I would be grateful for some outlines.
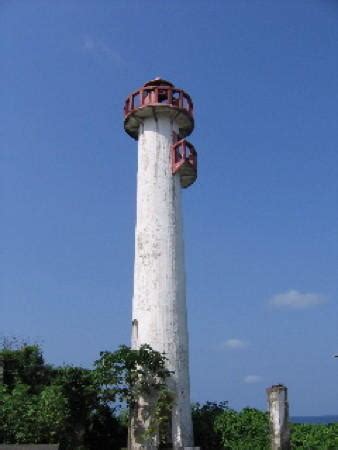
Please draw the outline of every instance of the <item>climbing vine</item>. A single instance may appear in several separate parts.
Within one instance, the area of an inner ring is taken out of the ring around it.
[[[127,346],[120,346],[116,352],[101,352],[100,357],[95,363],[95,374],[97,382],[101,387],[101,394],[103,402],[117,402],[127,407],[130,415],[129,422],[129,427],[133,417],[135,418],[139,399],[146,399],[147,407],[147,426],[143,428],[140,438],[144,443],[150,443],[159,438],[159,442],[167,440],[166,430],[170,421],[171,412],[173,400],[173,396],[167,386],[167,381],[172,373],[165,367],[167,358],[147,345],[143,345],[138,349],[132,349]]]

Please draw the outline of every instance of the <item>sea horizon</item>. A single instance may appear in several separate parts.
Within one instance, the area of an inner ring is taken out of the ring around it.
[[[291,418],[291,422],[293,423],[314,424],[322,424],[337,423],[338,421],[338,415],[322,415],[318,416],[292,416]]]

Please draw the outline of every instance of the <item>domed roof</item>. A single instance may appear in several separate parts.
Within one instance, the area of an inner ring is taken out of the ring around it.
[[[167,86],[174,87],[174,85],[170,82],[160,77],[156,77],[155,79],[151,80],[144,84],[144,87],[155,86]]]

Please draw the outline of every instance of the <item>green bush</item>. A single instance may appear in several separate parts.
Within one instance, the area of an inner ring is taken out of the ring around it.
[[[17,384],[11,391],[4,386],[0,387],[0,433],[2,441],[8,443],[37,443],[44,442],[55,443],[65,430],[68,415],[69,411],[67,399],[63,396],[61,389],[57,386],[47,386],[38,394],[30,394],[29,390],[29,386],[22,384]]]
[[[197,403],[192,406],[192,414],[194,434],[194,441],[196,446],[200,446],[204,450],[223,450],[221,434],[214,429],[215,419],[224,412],[228,410],[228,406],[227,402],[222,402],[218,403],[214,402],[208,402],[203,405]]]
[[[269,425],[267,412],[265,413],[253,408],[245,408],[239,412],[229,409],[216,417],[214,425],[214,429],[221,436],[222,448],[226,450],[262,450],[269,449]]]
[[[214,425],[213,429],[220,440],[224,450],[264,450],[270,448],[269,427],[268,414],[264,412],[251,408],[246,408],[239,412],[229,409],[225,409],[222,413],[215,416]],[[332,424],[291,424],[291,449],[317,450],[338,450],[338,423]]]
[[[338,450],[338,422],[333,424],[291,424],[291,448],[294,449],[321,450]]]
[[[0,350],[0,359],[3,364],[3,385],[0,385],[0,443],[16,444],[35,443],[52,443],[61,442],[61,450],[98,450],[117,450],[126,445],[127,437],[127,428],[116,418],[114,405],[102,401],[102,390],[96,379],[96,373],[92,370],[85,369],[80,367],[53,367],[45,363],[41,349],[37,346],[24,345],[17,348],[10,348],[6,347]]]
[[[171,409],[172,399],[166,385],[166,379],[170,374],[165,365],[166,357],[147,346],[142,346],[137,350],[133,350],[126,346],[121,346],[116,352],[102,352],[99,359],[95,361],[93,370],[72,366],[54,367],[45,363],[41,349],[36,345],[25,345],[5,346],[0,351],[0,360],[3,365],[3,385],[0,385],[0,443],[16,444],[35,443],[51,443],[60,442],[61,450],[118,450],[127,444],[127,429],[125,417],[118,414],[121,403],[132,408],[140,395],[144,396],[148,391],[157,393],[157,400],[153,414],[152,426],[150,439],[168,420]]]
[[[165,365],[165,358],[147,346],[137,351],[122,346],[115,352],[102,352],[94,370],[68,366],[54,367],[45,363],[41,349],[35,345],[24,345],[15,349],[6,345],[0,352],[0,359],[4,364],[3,383],[0,387],[0,443],[50,443],[61,442],[61,450],[118,450],[126,445],[127,437],[127,414],[119,414],[115,407],[116,401],[132,405],[139,393],[151,385],[161,393],[157,407],[157,426],[166,422],[171,400],[166,398],[165,380],[168,375]],[[192,409],[195,443],[204,450],[262,450],[269,449],[269,426],[267,413],[251,408],[246,408],[238,412],[228,408],[227,402],[216,403],[208,402],[203,405],[195,404]],[[306,424],[291,424],[291,448],[309,450],[338,450],[338,423],[328,425]],[[134,382],[141,377],[142,385]]]

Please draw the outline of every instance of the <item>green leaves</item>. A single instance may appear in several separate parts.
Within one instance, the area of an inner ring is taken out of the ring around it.
[[[228,402],[222,402],[218,403],[214,402],[208,402],[203,405],[197,403],[192,406],[192,414],[194,433],[195,445],[199,446],[205,450],[219,450],[223,449],[222,442],[221,433],[215,431],[214,426],[215,421],[218,416],[222,415],[223,412],[228,411]]]
[[[49,381],[51,375],[52,367],[46,364],[43,358],[41,350],[37,345],[24,345],[21,349],[5,348],[0,352],[0,356],[4,365],[4,384],[11,390],[17,383],[28,385],[31,393],[38,393]]]
[[[58,442],[60,436],[65,430],[66,421],[70,414],[70,409],[69,402],[62,391],[61,386],[51,385],[42,390],[37,399],[36,410],[37,430],[39,430],[39,435],[37,440],[40,442]]]
[[[95,362],[95,379],[100,387],[101,395],[101,399],[105,402],[119,402],[127,405],[130,411],[134,410],[135,406],[140,398],[151,398],[148,414],[149,414],[149,421],[147,426],[142,433],[144,441],[149,441],[162,429],[169,420],[173,400],[173,396],[167,388],[166,381],[171,373],[165,367],[166,360],[165,356],[154,350],[149,345],[144,345],[137,349],[132,349],[126,346],[120,346],[118,350],[114,352],[101,352],[100,359]]]
[[[41,350],[38,346],[24,344],[20,348],[16,345],[4,345],[0,353],[0,358],[4,364],[4,385],[0,385],[0,443],[47,443],[62,442],[62,450],[98,449],[102,450],[120,448],[126,445],[127,424],[129,419],[125,408],[118,417],[116,413],[120,406],[127,405],[132,411],[140,397],[150,398],[151,412],[147,428],[143,432],[143,441],[151,441],[156,434],[160,434],[160,442],[165,442],[165,435],[169,427],[171,410],[174,399],[166,384],[171,374],[166,368],[166,357],[145,344],[138,350],[121,345],[115,352],[101,352],[100,357],[95,363],[93,370],[70,366],[53,367],[45,363]],[[269,427],[267,414],[252,408],[246,408],[239,412],[229,409],[226,402],[218,403],[207,402],[205,405],[195,404],[192,409],[196,445],[200,445],[204,450],[263,450],[269,448]],[[338,450],[338,424],[322,425],[306,424],[291,424],[291,449],[318,450]]]
[[[31,394],[29,386],[22,384],[17,384],[11,391],[5,387],[0,387],[0,434],[3,441],[7,443],[31,443],[48,442],[53,443],[58,441],[58,436],[64,430],[68,412],[68,404],[66,399],[59,388],[55,386],[49,386],[44,389],[38,394]]]
[[[319,424],[293,424],[291,430],[291,449],[324,450],[336,450],[338,447],[338,423],[325,425]]]
[[[253,408],[244,408],[240,413],[230,409],[224,412],[215,419],[214,428],[216,432],[220,433],[222,440],[223,448],[227,450],[240,450],[244,449],[249,450],[260,450],[269,449],[269,425],[267,413],[265,413]]]
[[[126,423],[122,424],[114,414],[120,405],[134,406],[139,398],[150,394],[155,400],[152,404],[151,418],[147,432],[150,436],[157,432],[169,416],[173,398],[166,386],[166,381],[171,373],[165,368],[166,358],[146,345],[137,350],[122,345],[116,352],[102,352],[93,370],[70,366],[53,367],[45,363],[41,349],[37,346],[24,344],[22,347],[7,345],[0,351],[0,357],[4,365],[4,386],[0,386],[0,442],[13,443],[48,443],[61,442],[63,450],[119,448],[126,444]]]
[[[149,345],[143,345],[137,351],[126,346],[120,346],[118,350],[114,352],[100,352],[100,358],[95,363],[94,376],[97,384],[100,386],[102,399],[106,401],[125,402],[129,406],[135,402],[139,396],[154,390],[159,391],[166,386],[166,379],[170,376],[170,372],[165,368],[165,364],[166,360],[165,356],[154,350]]]
[[[24,345],[22,348],[7,346],[0,350],[0,357],[4,364],[4,386],[0,385],[0,442],[13,443],[48,443],[61,442],[62,450],[109,448],[119,448],[125,445],[127,432],[125,427],[120,425],[115,417],[112,405],[107,405],[102,401],[100,385],[97,383],[95,371],[78,367],[66,366],[56,368],[45,364],[40,347]]]
[[[202,422],[203,433],[207,433],[207,439],[202,443],[196,440],[197,444],[203,445],[204,450],[224,449],[225,450],[266,450],[270,449],[270,434],[268,418],[268,414],[253,408],[245,408],[239,412],[225,407],[221,412],[217,404],[207,404],[202,407],[198,405],[193,410],[194,427]],[[338,423],[326,425],[308,424],[291,424],[291,449],[316,450],[334,450],[338,449]],[[207,430],[203,430],[203,423],[200,417],[204,417],[209,425]]]

